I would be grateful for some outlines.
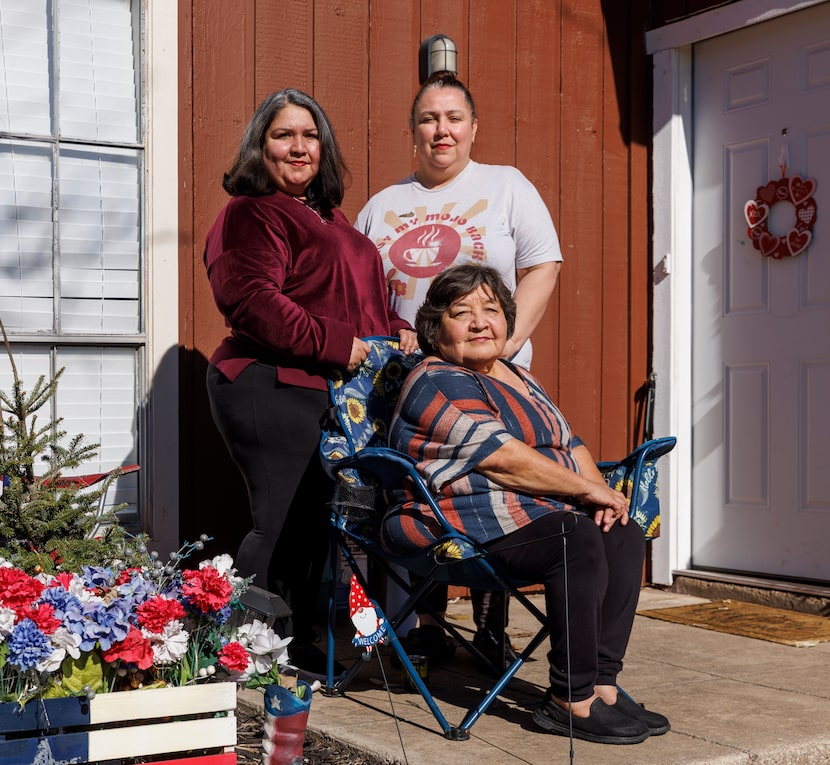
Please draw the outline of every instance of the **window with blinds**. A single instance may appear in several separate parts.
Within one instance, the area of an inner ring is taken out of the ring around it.
[[[0,0],[0,318],[9,336],[18,369],[25,384],[64,368],[51,415],[63,417],[62,429],[101,444],[97,462],[86,464],[81,472],[101,472],[138,461],[144,384],[139,375],[145,343],[143,312],[142,189],[144,152],[140,109],[140,7],[130,0]],[[110,502],[129,501],[131,508],[124,521],[136,520],[138,483],[136,474],[120,478]],[[0,389],[10,389],[11,367],[4,351],[0,356]]]

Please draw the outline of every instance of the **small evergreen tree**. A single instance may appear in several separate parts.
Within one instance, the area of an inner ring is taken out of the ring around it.
[[[13,383],[11,392],[0,391],[0,476],[4,477],[0,499],[0,557],[31,573],[71,570],[78,571],[84,565],[106,566],[125,557],[125,533],[118,522],[116,513],[123,505],[99,516],[100,500],[120,473],[116,470],[92,488],[63,475],[97,456],[98,444],[86,444],[82,433],[71,438],[65,446],[67,434],[60,427],[63,418],[49,419],[42,425],[37,414],[55,395],[63,368],[49,380],[40,375],[31,391],[26,391],[19,377],[5,329],[0,321],[4,344],[11,364]]]

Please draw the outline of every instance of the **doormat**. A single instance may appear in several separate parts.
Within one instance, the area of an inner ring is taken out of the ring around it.
[[[830,618],[813,615],[733,600],[722,600],[694,605],[637,611],[638,615],[730,634],[769,641],[797,647],[809,647],[824,641],[830,641]]]

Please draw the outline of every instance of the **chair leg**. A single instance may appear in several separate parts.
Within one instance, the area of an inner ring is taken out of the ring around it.
[[[339,556],[340,548],[336,534],[332,534],[330,543],[329,566],[329,587],[327,621],[327,645],[326,668],[326,683],[325,690],[327,694],[336,695],[334,679],[336,610],[336,594],[339,569]]]
[[[549,633],[547,628],[543,627],[519,655],[477,706],[468,712],[461,724],[458,726],[458,730],[468,734],[473,725],[486,711],[523,664],[547,637]]]
[[[446,737],[455,740],[465,740],[470,737],[468,732],[453,728],[438,707],[419,672],[415,668],[398,637],[393,624],[388,618],[380,606],[376,604],[376,614],[386,625],[387,633],[383,643],[389,644],[399,659],[409,677],[411,682],[421,695]],[[368,659],[370,654],[365,651],[360,660],[355,661],[343,675],[335,680],[333,676],[334,650],[335,603],[336,573],[330,583],[327,671],[327,684],[325,691],[328,696],[343,695],[343,691],[364,665],[363,659]],[[338,543],[333,550],[330,562],[332,571],[336,571],[338,550],[342,551],[351,570],[364,590],[368,589],[368,584],[350,552],[345,545]]]
[[[477,706],[467,712],[460,725],[454,726],[449,723],[437,704],[422,677],[413,664],[397,635],[396,628],[414,608],[414,604],[434,582],[433,575],[438,572],[436,563],[436,570],[427,575],[418,587],[409,590],[411,594],[395,615],[387,616],[379,605],[375,604],[377,616],[384,621],[387,633],[382,644],[393,651],[409,678],[412,686],[418,691],[438,724],[445,738],[455,741],[469,740],[471,727],[486,711],[525,662],[548,636],[546,616],[521,591],[508,587],[505,582],[492,572],[497,585],[504,588],[539,621],[542,627],[506,670],[493,667],[498,679]],[[340,533],[335,531],[336,540],[333,542],[330,563],[331,578],[329,595],[327,684],[322,691],[328,695],[343,695],[347,686],[368,661],[356,660],[343,675],[337,678],[333,676],[336,608],[336,591],[339,556],[341,551],[347,565],[365,591],[369,591],[368,583]],[[475,656],[487,660],[452,624],[444,621],[444,627]],[[392,578],[396,578],[396,573],[386,571]],[[370,653],[364,653],[362,658],[369,659]],[[386,568],[383,561],[379,561],[382,569]],[[502,635],[502,642],[507,639]]]
[[[497,635],[498,649],[498,655],[500,659],[501,665],[499,669],[503,671],[507,655],[507,644],[506,627],[508,620],[509,596],[505,591],[501,599],[500,606],[501,613],[500,628]]]

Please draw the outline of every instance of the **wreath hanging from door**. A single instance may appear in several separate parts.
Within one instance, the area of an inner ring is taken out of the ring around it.
[[[744,212],[749,227],[747,232],[755,249],[759,250],[763,255],[778,259],[798,255],[806,250],[812,239],[812,232],[817,216],[817,207],[814,195],[817,180],[810,178],[803,179],[797,175],[786,177],[786,168],[782,166],[782,179],[769,181],[765,186],[758,187],[755,198],[745,203]],[[788,201],[794,208],[794,219],[792,228],[784,235],[780,236],[769,232],[769,221],[772,208],[777,204]]]

